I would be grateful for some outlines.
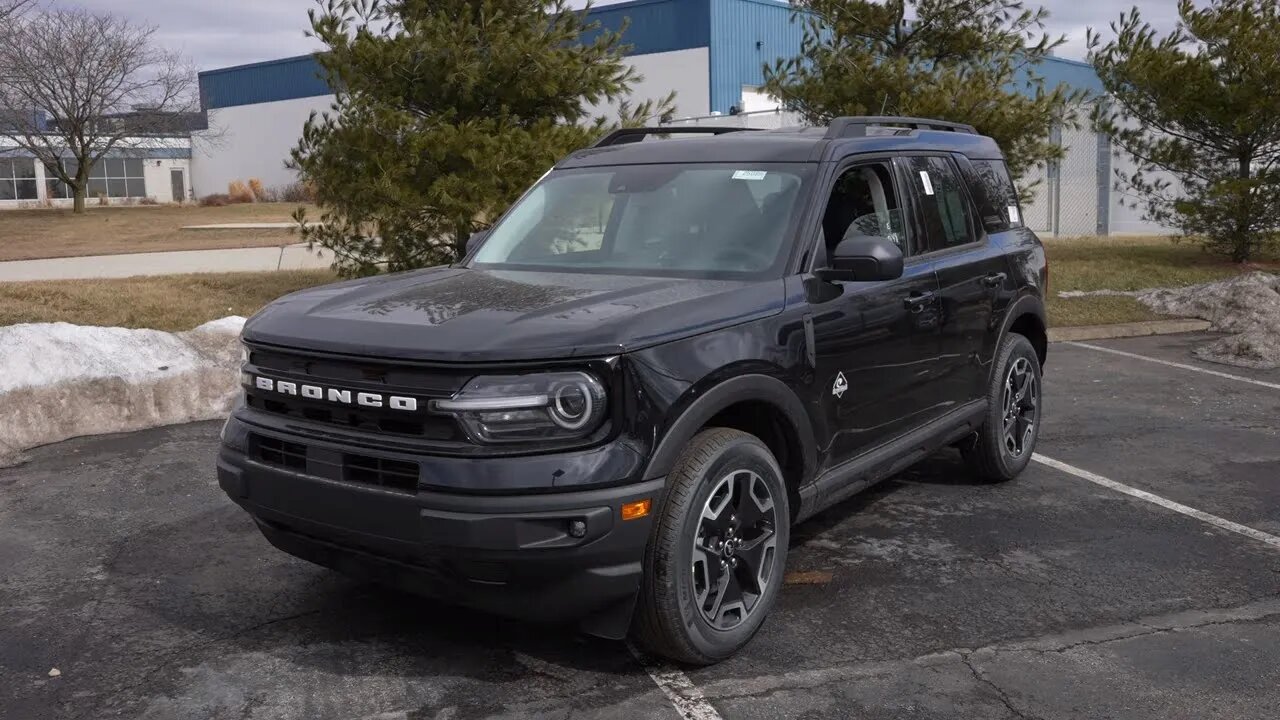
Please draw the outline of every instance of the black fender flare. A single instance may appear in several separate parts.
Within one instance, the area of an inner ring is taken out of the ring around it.
[[[1047,316],[1043,300],[1038,296],[1031,294],[1023,294],[1008,307],[1004,314],[997,342],[1001,342],[1017,319],[1026,314],[1034,315],[1047,332],[1048,327]]]
[[[816,444],[810,419],[801,401],[794,391],[778,378],[761,374],[747,374],[732,377],[712,386],[691,402],[668,428],[651,454],[643,476],[646,481],[662,477],[670,473],[678,457],[696,433],[720,411],[738,402],[757,401],[768,403],[777,409],[798,439],[803,471],[800,480],[800,486],[812,479],[816,462]]]

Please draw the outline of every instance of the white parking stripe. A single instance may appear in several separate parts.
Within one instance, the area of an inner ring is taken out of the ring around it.
[[[631,653],[640,663],[660,690],[664,693],[683,720],[724,720],[717,710],[706,700],[701,691],[681,670],[667,666],[657,664],[628,641],[627,646]]]
[[[1280,384],[1263,381],[1255,379],[1208,369],[1192,365],[1174,362],[1091,344],[1082,342],[1066,341],[1060,344],[1068,345],[1090,349],[1176,368],[1194,371],[1226,379],[1248,383],[1274,389],[1280,390]]]
[[[1246,526],[1225,519],[1104,477],[1037,453],[1032,456],[1037,462],[1118,492],[1149,502],[1231,532],[1236,533],[1267,544],[1280,550],[1280,537]]]

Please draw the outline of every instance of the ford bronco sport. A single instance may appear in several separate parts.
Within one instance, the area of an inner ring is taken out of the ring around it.
[[[1047,267],[1041,243],[1021,220],[1017,196],[997,144],[962,124],[895,118],[838,118],[829,127],[765,132],[703,127],[622,130],[558,163],[452,266],[355,280],[290,294],[265,308],[244,326],[243,398],[224,428],[216,469],[221,486],[277,548],[330,568],[512,617],[568,622],[603,638],[633,636],[652,652],[684,663],[709,664],[747,644],[778,599],[793,525],[947,446],[956,446],[978,478],[1013,479],[1030,461],[1041,422],[1040,373],[1047,353],[1044,308]]]

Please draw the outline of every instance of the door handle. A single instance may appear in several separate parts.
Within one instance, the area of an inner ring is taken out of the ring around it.
[[[1002,286],[1007,277],[1006,273],[1000,272],[986,275],[983,279],[984,286],[994,289]]]
[[[914,294],[904,299],[904,307],[914,313],[918,313],[922,312],[925,306],[932,302],[935,296],[934,292],[924,292],[922,293]]]

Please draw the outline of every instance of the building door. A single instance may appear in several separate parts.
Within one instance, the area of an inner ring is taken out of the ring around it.
[[[171,169],[171,181],[173,201],[181,203],[186,200],[186,191],[185,174],[182,169]]]

